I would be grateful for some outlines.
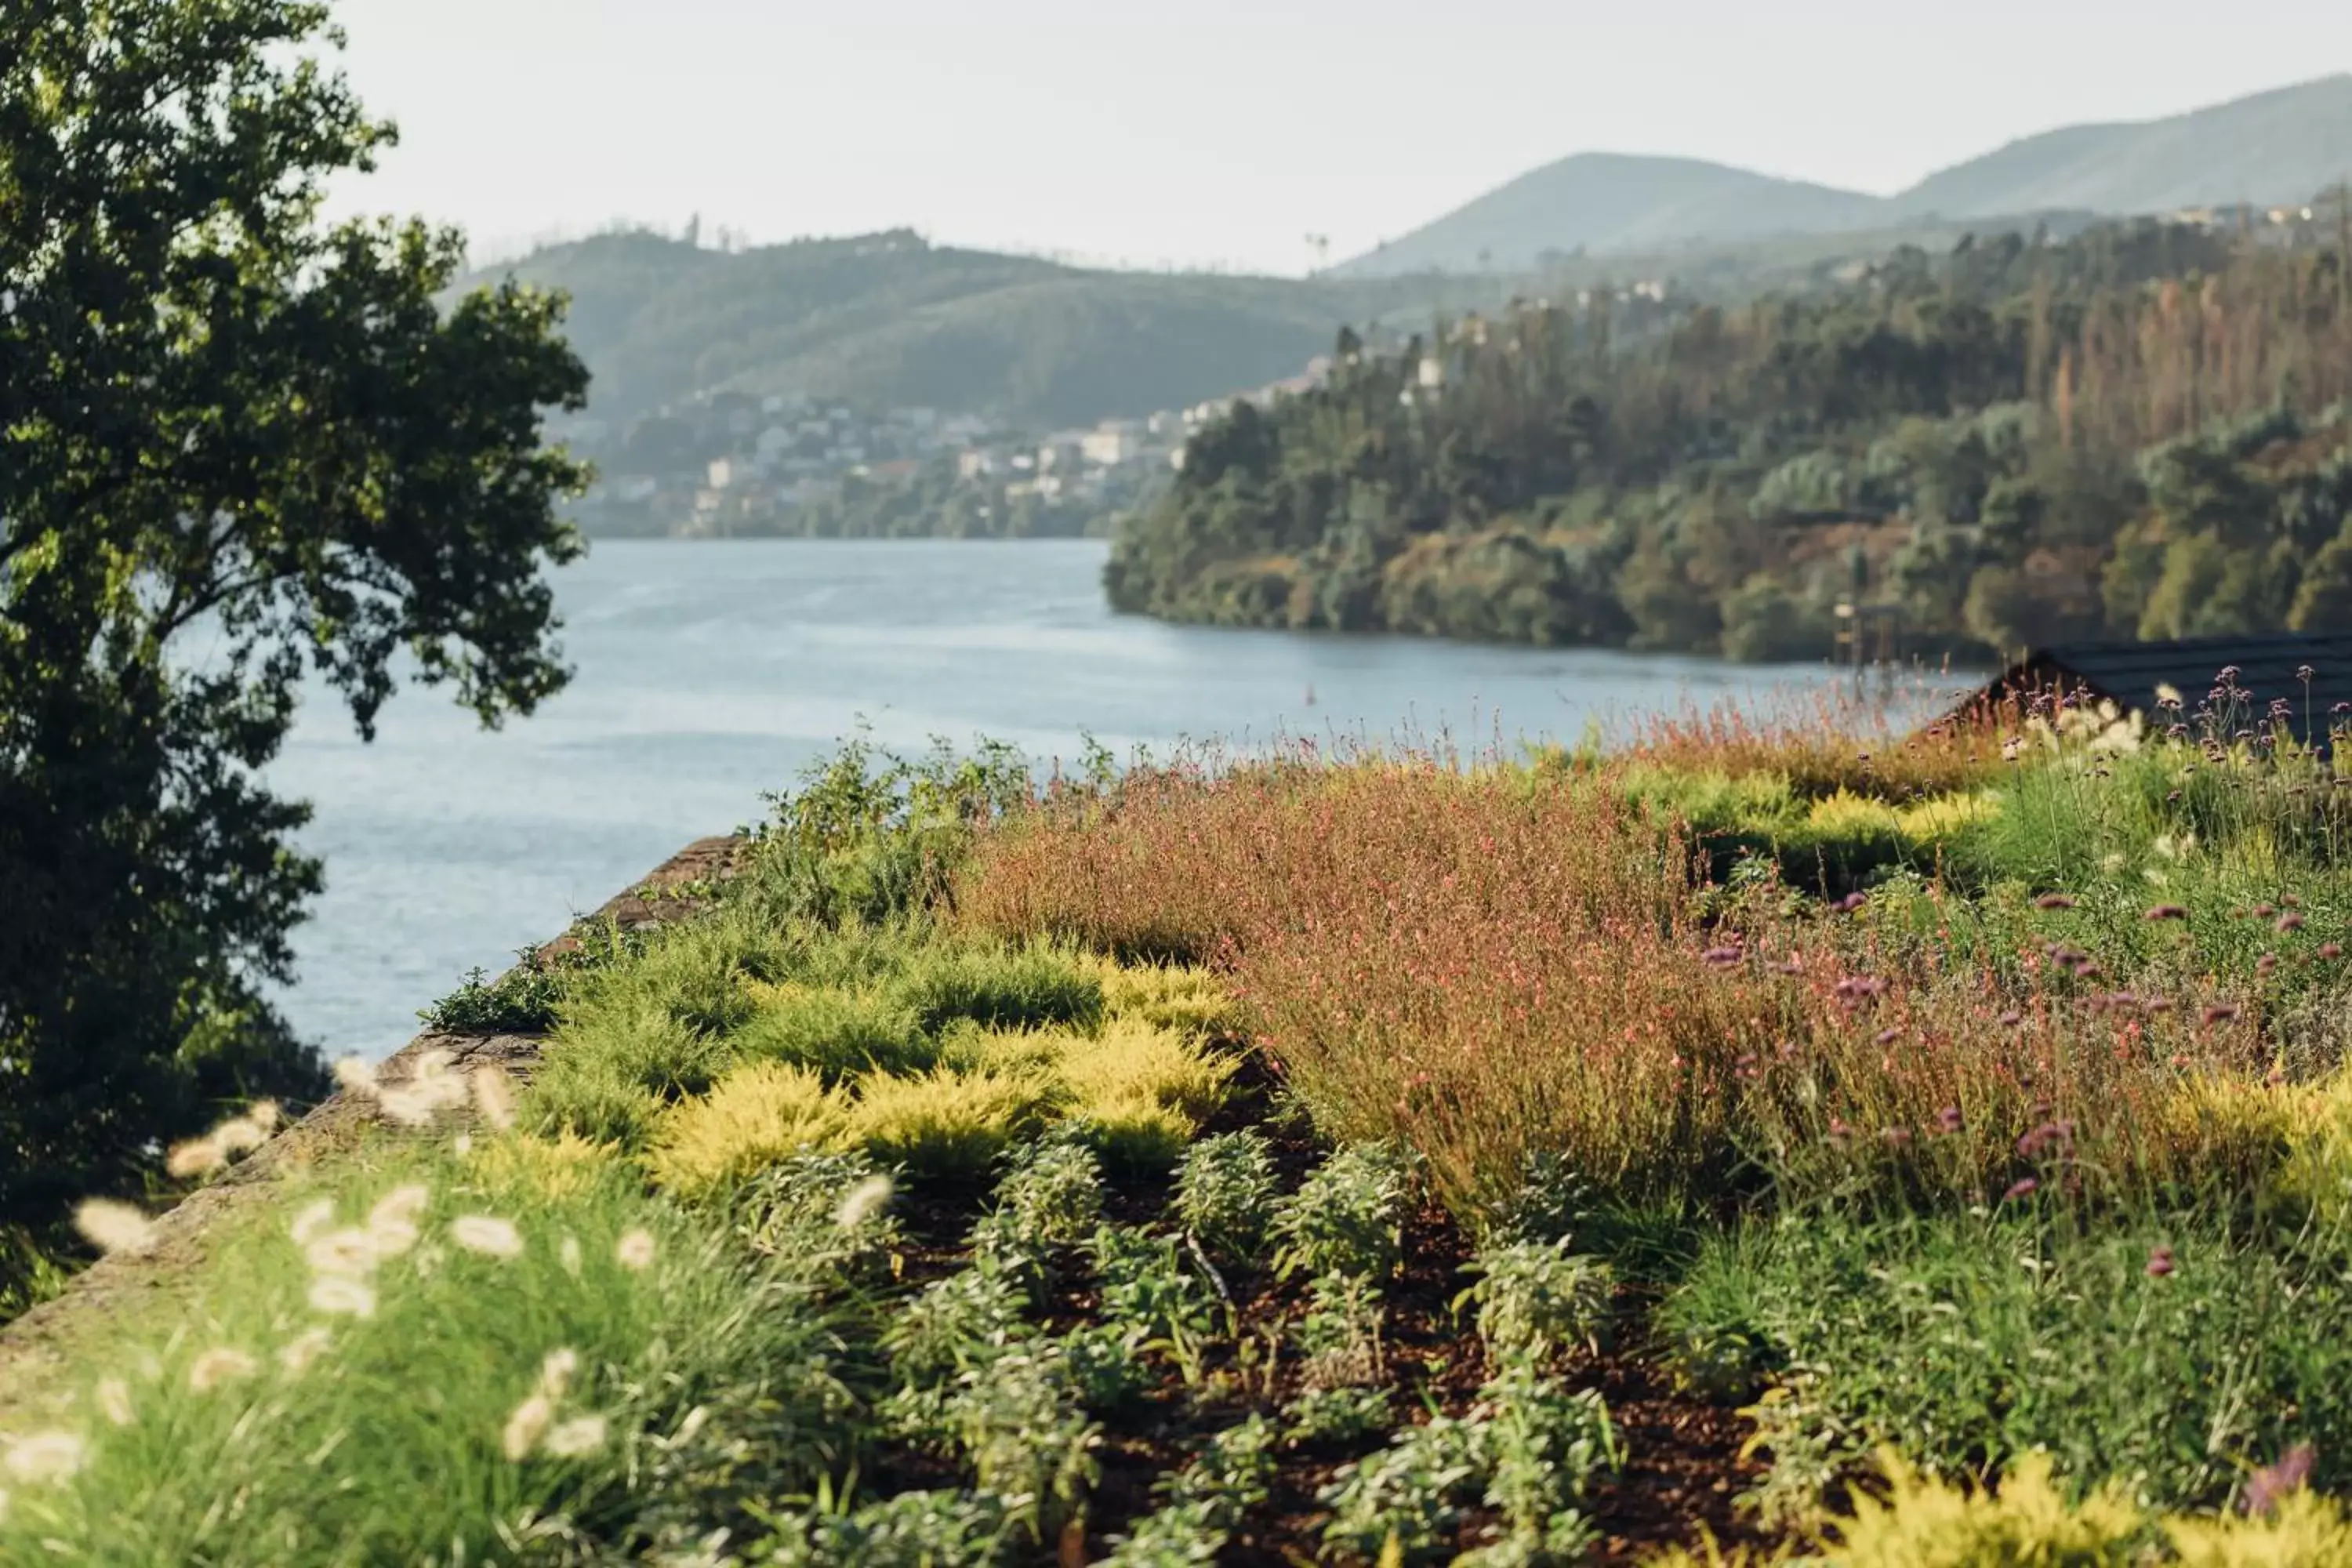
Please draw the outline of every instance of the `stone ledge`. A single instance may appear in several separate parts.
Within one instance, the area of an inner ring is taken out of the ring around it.
[[[118,1310],[133,1310],[162,1294],[205,1257],[210,1235],[222,1220],[265,1194],[275,1176],[333,1154],[382,1120],[370,1101],[338,1091],[251,1155],[156,1218],[155,1245],[145,1253],[102,1258],[74,1278],[61,1294],[0,1329],[0,1431],[5,1431],[10,1412],[36,1392],[43,1373],[63,1363],[68,1335],[100,1324]],[[660,890],[722,881],[741,869],[749,840],[730,836],[695,840],[586,918],[616,922],[625,930],[643,930],[685,919],[709,906],[707,897],[659,897]],[[456,1033],[427,1029],[380,1065],[378,1080],[390,1086],[410,1080],[427,1052],[445,1052],[457,1071],[489,1064],[526,1079],[540,1057],[544,1038],[537,1035]],[[569,931],[537,950],[542,957],[579,949],[579,940]]]

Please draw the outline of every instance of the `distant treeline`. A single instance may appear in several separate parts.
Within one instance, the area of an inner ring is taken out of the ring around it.
[[[1831,649],[1840,601],[1874,607],[1899,651],[1980,655],[2074,637],[2152,637],[2352,624],[2352,274],[2346,266],[2350,214],[2287,246],[2154,220],[2101,226],[2060,243],[2019,235],[1967,240],[1940,257],[1905,248],[1841,287],[1732,308],[1675,306],[1666,325],[1630,333],[1627,301],[1602,294],[1446,322],[1397,353],[1373,353],[1343,332],[1328,384],[1265,409],[1239,405],[1193,438],[1171,493],[1121,524],[1105,580],[1118,608],[1183,620],[1713,652],[1747,659],[1816,658]]]

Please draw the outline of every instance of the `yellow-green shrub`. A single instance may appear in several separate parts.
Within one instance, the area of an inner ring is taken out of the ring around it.
[[[984,1171],[1011,1140],[1038,1125],[1054,1106],[1052,1088],[1028,1076],[991,1073],[959,1074],[943,1068],[915,1078],[869,1077],[861,1082],[844,1132],[845,1139],[862,1145],[877,1163],[900,1164],[917,1174],[938,1176],[973,1175]]]
[[[1915,1471],[1890,1452],[1882,1460],[1891,1493],[1885,1501],[1858,1494],[1854,1514],[1828,1527],[1836,1539],[1826,1558],[1852,1568],[2128,1568],[2139,1560],[2148,1521],[2139,1509],[2111,1486],[2071,1505],[2052,1479],[2049,1458],[2029,1454],[2004,1476],[1997,1491],[1967,1489]]]
[[[1197,1035],[1216,1035],[1234,1031],[1239,1026],[1239,1012],[1217,978],[1208,970],[1196,966],[1151,963],[1123,965],[1107,957],[1097,962],[1107,1016],[1113,1021],[1134,1019],[1156,1027]]]
[[[659,1184],[685,1195],[700,1195],[745,1178],[803,1148],[835,1146],[845,1137],[852,1107],[840,1096],[827,1090],[818,1072],[787,1064],[759,1061],[730,1071],[707,1096],[684,1100],[666,1110],[656,1122],[646,1158],[647,1169]]]
[[[749,987],[758,1007],[729,1040],[745,1058],[811,1067],[834,1083],[864,1069],[900,1072],[920,1070],[933,1065],[937,1053],[908,1009],[878,996],[841,987],[754,984]]]
[[[1135,1018],[1109,1023],[1099,1036],[1067,1036],[1062,1048],[1061,1071],[1081,1109],[1133,1101],[1160,1106],[1196,1120],[1212,1114],[1224,1102],[1227,1082],[1239,1064],[1231,1055],[1207,1050],[1185,1033]]]
[[[2308,1491],[2291,1491],[2263,1515],[2159,1516],[2138,1507],[2113,1482],[2074,1502],[2053,1479],[2047,1455],[2028,1455],[2002,1477],[1997,1489],[1973,1489],[1924,1476],[1888,1451],[1880,1459],[1890,1492],[1884,1501],[1858,1493],[1854,1514],[1825,1521],[1811,1551],[1785,1548],[1769,1556],[1745,1550],[1724,1552],[1708,1541],[1696,1551],[1677,1548],[1645,1559],[1652,1568],[1763,1568],[1766,1563],[1820,1563],[1848,1568],[2150,1568],[2158,1563],[2188,1568],[2326,1568],[2352,1561],[2352,1525],[2336,1501]]]

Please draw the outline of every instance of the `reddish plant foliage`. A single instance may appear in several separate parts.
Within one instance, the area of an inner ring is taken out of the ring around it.
[[[1717,1192],[1768,1173],[1806,1190],[1979,1198],[2030,1178],[2053,1194],[2192,1178],[2243,1158],[2256,1131],[2224,1122],[2188,1124],[2164,1110],[2187,1076],[2245,1066],[2252,1028],[2200,1028],[2197,1007],[2156,1005],[2038,963],[2021,995],[1930,944],[1882,952],[1865,927],[1780,913],[1769,889],[1706,925],[1685,843],[1630,814],[1606,783],[1507,769],[1455,770],[1416,760],[1325,763],[1296,760],[1213,773],[1177,770],[1131,775],[1108,794],[1067,793],[984,833],[955,889],[959,921],[998,935],[1045,933],[1117,952],[1211,962],[1225,970],[1263,1049],[1336,1137],[1402,1139],[1424,1155],[1440,1193],[1465,1210],[1514,1183],[1529,1151],[1561,1152],[1588,1180],[1628,1196]]]

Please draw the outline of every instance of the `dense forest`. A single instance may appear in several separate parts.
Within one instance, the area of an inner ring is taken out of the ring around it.
[[[1397,353],[1377,353],[1343,332],[1328,384],[1265,409],[1240,404],[1193,438],[1171,493],[1122,521],[1105,580],[1118,608],[1184,620],[1714,652],[1748,660],[1820,657],[1832,647],[1840,603],[1857,605],[1897,652],[1981,655],[2077,637],[2148,637],[2352,624],[2352,215],[2341,201],[2294,233],[2253,237],[2150,220],[2099,226],[2059,242],[2045,235],[1966,238],[1941,256],[1906,247],[1837,288],[1643,317],[1604,291],[1443,322]]]

